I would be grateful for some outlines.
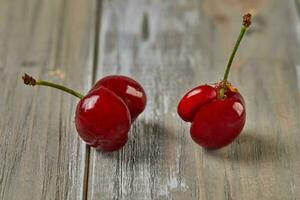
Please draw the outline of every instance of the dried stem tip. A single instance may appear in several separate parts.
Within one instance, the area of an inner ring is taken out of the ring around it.
[[[23,81],[24,79],[24,84],[34,86],[36,85],[36,80],[32,77],[25,73],[22,77]]]
[[[252,14],[248,13],[244,15],[243,18],[243,26],[247,28],[251,25],[251,15]]]

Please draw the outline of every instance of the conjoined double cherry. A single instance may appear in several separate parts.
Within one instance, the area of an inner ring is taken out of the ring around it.
[[[57,84],[41,80],[37,80],[26,74],[22,77],[25,84],[34,86],[37,85],[48,86],[63,90],[81,99],[76,107],[75,122],[76,128],[81,138],[89,145],[103,151],[112,151],[120,149],[126,144],[131,124],[145,108],[146,104],[146,95],[144,90],[141,85],[134,80],[128,77],[114,75],[105,77],[99,80],[85,96],[73,90]],[[240,34],[230,58],[222,81],[213,85],[201,85],[189,91],[180,101],[178,107],[178,114],[184,121],[192,122],[190,131],[193,140],[200,145],[209,149],[215,149],[223,147],[232,142],[240,133],[244,126],[246,117],[245,102],[242,96],[227,80],[232,62],[241,41],[247,29],[251,23],[251,14],[246,14],[243,18],[243,25]]]
[[[190,130],[192,139],[198,144],[208,149],[216,149],[221,148],[229,144],[239,135],[243,128],[245,123],[246,117],[245,102],[241,94],[227,80],[233,59],[241,41],[247,29],[251,23],[251,14],[247,14],[243,16],[243,25],[241,31],[230,58],[222,81],[213,85],[201,85],[187,92],[180,101],[178,105],[178,114],[183,120],[192,123]]]
[[[99,80],[85,96],[75,91],[60,85],[42,80],[36,80],[32,77],[24,73],[23,79],[25,84],[34,86],[37,85],[50,86],[62,90],[80,98],[80,100],[76,107],[75,122],[76,128],[81,138],[89,145],[99,150],[108,151],[114,151],[123,147],[126,143],[128,139],[128,134],[131,124],[143,111],[146,105],[146,95],[144,90],[140,84],[131,78],[124,76],[116,76],[118,75],[107,76]]]

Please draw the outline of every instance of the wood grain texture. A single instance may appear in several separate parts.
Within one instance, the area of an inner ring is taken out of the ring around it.
[[[0,0],[0,199],[9,200],[30,199],[86,199],[99,200],[187,199],[215,200],[224,199],[270,199],[275,200],[298,199],[300,195],[300,121],[300,58],[300,0],[276,0],[137,0],[53,0],[49,1],[29,0]],[[71,96],[48,88],[31,88],[23,86],[20,77],[24,71],[35,76],[65,84],[82,91],[87,91],[93,80],[109,74],[122,74],[131,76],[143,85],[149,98],[147,108],[132,127],[128,144],[119,152],[105,153],[89,150],[76,134],[73,121],[75,107],[78,100]],[[240,48],[229,78],[245,97],[247,106],[247,123],[242,135],[231,145],[219,151],[206,151],[195,144],[190,137],[188,124],[179,119],[176,112],[177,102],[186,91],[202,83],[214,83],[222,77],[226,62],[238,34],[241,14],[250,10],[254,15],[254,21]]]
[[[89,174],[88,199],[244,199],[298,199],[300,189],[299,124],[299,15],[294,1],[275,1],[204,0],[200,1],[192,0],[160,1],[156,0],[103,0],[99,46],[97,78],[109,74],[123,74],[132,76],[145,87],[148,97],[148,104],[145,112],[135,123],[131,130],[129,142],[120,152],[110,153],[101,153],[91,150]],[[189,124],[182,122],[176,114],[176,108],[179,98],[189,89],[201,83],[214,83],[222,77],[226,61],[238,34],[241,16],[246,10],[254,13],[253,25],[243,42],[229,78],[245,97],[247,104],[247,124],[241,136],[231,145],[219,151],[206,151],[194,144],[189,135]]]
[[[53,89],[45,88],[32,88],[23,85],[21,78],[22,73],[26,72],[36,77],[54,81],[68,85],[80,91],[85,91],[90,87],[92,79],[93,46],[95,24],[94,23],[95,16],[94,1],[76,0],[53,0],[49,1],[29,0],[24,1],[10,0],[0,0],[0,7],[0,132],[0,200],[67,199],[82,199],[84,195],[84,177],[86,146],[77,135],[73,121],[74,115],[74,109],[78,100],[69,95]]]

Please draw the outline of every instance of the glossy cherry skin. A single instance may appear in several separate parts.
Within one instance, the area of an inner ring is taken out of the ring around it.
[[[130,112],[132,122],[142,113],[145,108],[147,99],[146,100],[146,95],[144,90],[140,84],[134,80],[128,77],[119,75],[110,75],[112,76],[107,76],[103,78],[96,82],[97,83],[93,86],[92,90],[101,86],[107,88],[113,92],[122,99],[127,106]]]
[[[108,151],[112,151],[117,150],[121,148],[126,144],[131,123],[131,119],[129,111],[124,101],[113,92],[108,89],[100,86],[90,91],[86,96],[80,100],[77,106],[76,110],[75,119],[76,128],[79,134],[84,141],[88,144],[94,147],[99,150]]]
[[[186,121],[192,122],[190,131],[192,139],[198,144],[208,149],[216,149],[221,148],[229,144],[239,135],[243,128],[245,123],[246,117],[245,103],[243,97],[237,92],[233,92],[229,90],[225,93],[225,98],[221,100],[218,96],[219,90],[217,86],[202,85],[195,88],[188,92],[180,101],[178,107],[178,113],[181,118]]]
[[[199,109],[199,108],[213,100],[217,98],[217,92],[215,88],[209,85],[201,85],[195,88],[194,88],[184,95],[184,96],[180,102],[179,102],[177,111],[179,115],[184,121],[191,122],[194,118]]]

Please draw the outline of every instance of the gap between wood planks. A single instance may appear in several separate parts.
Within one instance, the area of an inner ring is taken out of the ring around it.
[[[94,48],[93,55],[93,60],[92,67],[93,65],[92,74],[92,84],[94,84],[96,80],[96,75],[98,63],[99,53],[99,42],[100,34],[101,22],[102,4],[102,0],[95,0],[95,7],[96,7],[94,23],[95,28],[94,33],[94,45],[93,50]],[[84,171],[83,190],[83,195],[82,199],[85,200],[89,199],[88,198],[89,175],[90,161],[90,154],[91,148],[90,146],[86,144],[85,163]]]

